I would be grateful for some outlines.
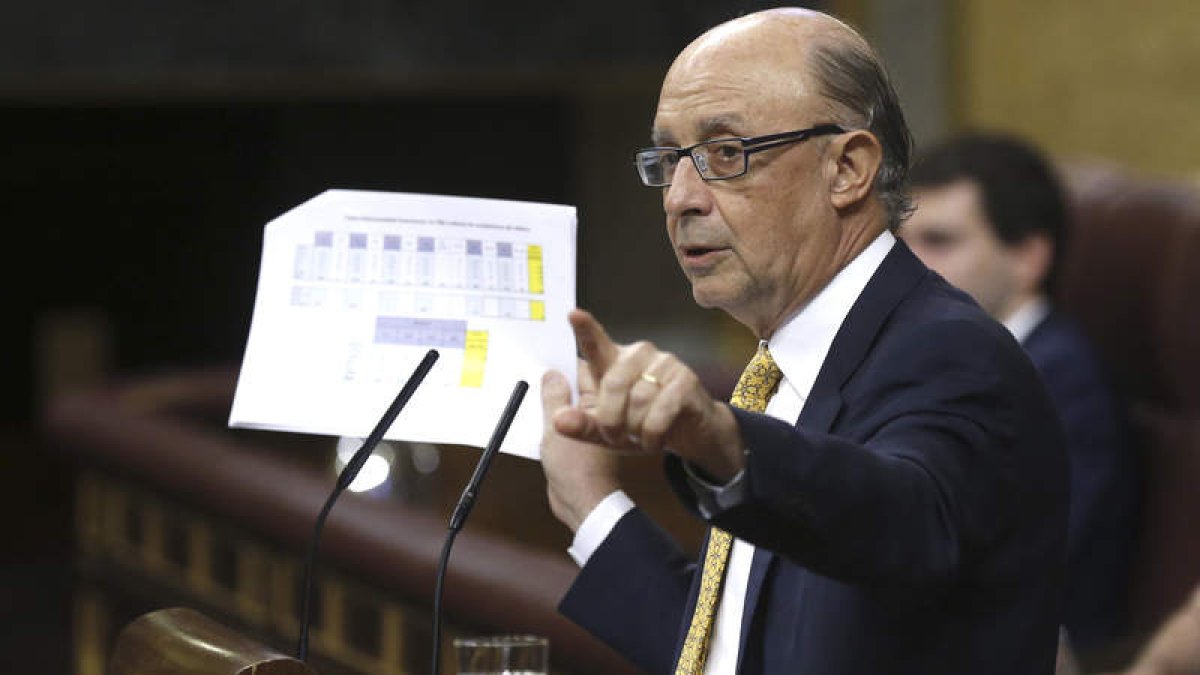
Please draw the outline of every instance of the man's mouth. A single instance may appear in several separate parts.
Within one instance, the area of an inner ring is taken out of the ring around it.
[[[689,275],[703,275],[715,270],[731,249],[724,246],[685,246],[680,248],[681,255],[680,262],[682,269]]]

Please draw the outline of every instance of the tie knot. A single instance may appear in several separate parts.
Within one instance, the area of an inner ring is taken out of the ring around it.
[[[782,378],[782,372],[771,355],[764,341],[744,370],[733,392],[730,402],[733,406],[753,412],[762,412],[766,410],[768,400],[774,393]]]

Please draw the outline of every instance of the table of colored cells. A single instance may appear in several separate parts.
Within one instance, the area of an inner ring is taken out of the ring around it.
[[[266,225],[254,313],[230,418],[230,425],[345,436],[366,436],[429,348],[437,348],[440,359],[387,434],[390,439],[484,446],[517,380],[526,380],[531,388],[501,450],[535,459],[542,428],[539,385],[542,372],[553,367],[574,381],[577,361],[573,337],[566,317],[575,300],[576,219],[575,207],[514,201],[330,189]]]

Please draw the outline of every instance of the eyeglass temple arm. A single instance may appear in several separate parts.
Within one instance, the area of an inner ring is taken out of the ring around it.
[[[740,139],[748,146],[746,150],[751,152],[763,150],[794,142],[798,142],[815,136],[845,133],[845,129],[838,125],[828,124],[797,132],[786,132],[757,137]]]

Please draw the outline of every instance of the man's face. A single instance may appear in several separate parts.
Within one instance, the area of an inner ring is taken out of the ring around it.
[[[703,181],[689,158],[679,164],[663,197],[668,233],[679,264],[692,285],[694,299],[702,306],[722,309],[761,335],[768,334],[833,276],[838,265],[833,259],[837,241],[832,209],[825,191],[830,178],[825,153],[828,139],[818,138],[750,154],[749,171],[741,177],[720,181]],[[768,44],[739,44],[736,40],[712,48],[683,53],[673,66],[664,83],[654,125],[654,145],[684,147],[706,140],[735,136],[753,136],[802,129],[827,121],[800,65],[781,63]]]
[[[944,186],[914,189],[913,194],[917,209],[901,227],[899,233],[921,260],[953,285],[968,293],[993,317],[1004,319],[1017,286],[1013,253],[995,233],[983,210],[981,191],[977,183],[969,179],[961,179]]]

